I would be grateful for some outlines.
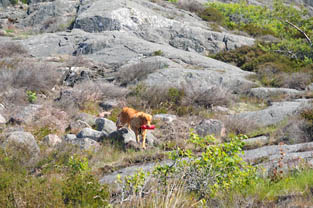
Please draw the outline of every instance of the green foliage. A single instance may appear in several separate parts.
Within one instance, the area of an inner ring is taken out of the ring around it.
[[[283,40],[278,43],[271,44],[264,48],[268,51],[282,54],[296,60],[299,64],[304,65],[311,64],[313,59],[313,52],[312,47],[301,33],[294,27],[286,22],[289,22],[295,25],[305,32],[312,41],[313,37],[313,17],[309,17],[305,9],[298,10],[291,5],[286,5],[280,0],[274,0],[272,9],[265,7],[252,5],[248,5],[244,0],[239,3],[226,3],[214,2],[208,4],[209,8],[213,8],[222,13],[225,19],[224,23],[228,28],[233,29],[243,30],[254,36],[258,36],[270,34]]]
[[[182,177],[185,181],[187,189],[198,194],[201,197],[208,198],[213,197],[218,193],[225,193],[238,187],[243,188],[251,183],[253,183],[256,178],[256,168],[249,165],[240,157],[244,143],[242,140],[246,138],[245,136],[234,137],[229,143],[218,144],[214,144],[215,140],[214,136],[200,137],[192,132],[189,142],[193,144],[196,149],[201,152],[201,155],[195,153],[190,149],[184,149],[186,150],[179,149],[171,153],[170,158],[176,162],[172,165],[158,166],[154,171],[154,176],[158,178],[162,184],[167,184],[172,177]]]
[[[180,90],[176,88],[169,88],[168,91],[167,98],[168,96],[168,101],[172,103],[177,104],[181,103],[182,99],[184,96],[184,91],[182,90]]]
[[[28,100],[30,103],[34,103],[37,99],[37,97],[36,92],[34,92],[30,90],[29,90],[26,92]]]
[[[135,173],[135,174],[131,176],[127,176],[122,180],[120,175],[117,176],[117,181],[122,187],[122,201],[130,196],[135,196],[142,195],[147,181],[147,178],[150,174],[150,172],[145,172],[142,170],[140,170]]]
[[[108,202],[109,194],[107,186],[99,184],[98,180],[92,175],[89,168],[87,159],[76,155],[70,158],[64,155],[59,158],[47,158],[36,166],[39,170],[43,169],[40,177],[34,176],[32,173],[33,171],[27,168],[19,161],[15,155],[8,155],[4,150],[0,149],[0,207],[16,207],[22,205],[26,207],[104,207],[109,206]],[[54,177],[48,173],[61,173],[61,177]],[[48,169],[53,172],[44,171]]]
[[[162,56],[163,55],[163,51],[162,50],[158,50],[153,52],[153,56]]]
[[[52,134],[56,132],[56,131],[52,129],[48,126],[46,126],[39,128],[32,132],[34,136],[35,136],[37,140],[41,141],[44,137],[50,134]]]
[[[206,8],[198,14],[203,20],[210,22],[215,22],[221,25],[225,24],[224,23],[224,19],[225,19],[222,13],[217,9],[213,7],[208,7]]]

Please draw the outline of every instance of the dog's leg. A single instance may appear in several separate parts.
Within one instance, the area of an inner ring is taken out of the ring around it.
[[[147,130],[143,130],[142,132],[143,142],[143,148],[146,149],[145,143]]]
[[[136,139],[137,143],[140,143],[139,132],[137,128],[135,131]]]

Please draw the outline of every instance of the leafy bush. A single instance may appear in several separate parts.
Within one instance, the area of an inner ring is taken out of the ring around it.
[[[199,16],[204,20],[210,22],[215,22],[221,25],[225,24],[224,23],[224,17],[222,13],[218,10],[216,8],[210,7],[205,8],[203,11],[200,11]]]
[[[245,143],[241,140],[247,138],[243,136],[234,137],[229,143],[219,144],[214,144],[215,140],[214,136],[209,136],[202,138],[192,132],[191,134],[189,142],[195,146],[190,149],[179,149],[171,152],[170,157],[173,161],[173,165],[156,166],[153,172],[152,179],[150,177],[150,181],[156,180],[159,187],[167,187],[173,181],[181,180],[182,184],[182,190],[186,190],[190,193],[196,193],[198,197],[208,199],[213,198],[219,193],[223,193],[225,194],[232,190],[243,189],[254,182],[257,177],[256,174],[256,168],[249,165],[241,159],[242,149]],[[131,177],[126,177],[123,182],[119,179],[121,184],[129,190],[132,190],[131,195],[128,191],[122,193],[129,193],[124,196],[124,199],[135,193],[135,195],[142,195],[147,190],[148,182],[147,177],[150,173],[145,173],[141,171],[140,172]],[[199,150],[202,154],[196,154]]]
[[[313,59],[312,44],[309,44],[308,41],[300,31],[293,26],[297,26],[302,31],[311,39],[313,38],[313,17],[309,17],[305,9],[298,10],[291,5],[286,5],[280,0],[275,0],[273,3],[272,9],[265,7],[252,5],[248,5],[244,0],[239,3],[226,3],[214,2],[208,4],[209,8],[213,8],[222,13],[225,19],[225,23],[228,28],[233,29],[244,30],[254,36],[270,34],[280,38],[283,40],[263,48],[268,51],[282,54],[294,60],[303,65],[311,64]]]
[[[29,90],[26,92],[28,99],[28,100],[30,103],[34,103],[37,99],[37,97],[36,92],[33,92]]]

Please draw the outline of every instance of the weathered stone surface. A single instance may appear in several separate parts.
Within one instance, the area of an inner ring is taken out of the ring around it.
[[[49,147],[53,147],[61,143],[62,141],[62,139],[56,135],[52,134],[50,134],[48,135],[43,138],[43,143],[49,146]]]
[[[277,96],[295,96],[303,94],[303,92],[298,90],[286,88],[271,88],[261,87],[259,88],[254,88],[250,89],[249,94],[251,96],[253,96],[259,98],[264,99]]]
[[[173,121],[177,119],[177,116],[176,115],[168,114],[156,114],[154,115],[153,116],[153,120],[162,120],[162,121],[171,123]]]
[[[77,138],[73,140],[71,140],[71,142],[73,145],[77,145],[82,149],[87,150],[91,150],[98,151],[101,147],[99,143],[97,142],[92,138],[88,138],[84,137],[86,138]]]
[[[78,28],[88,32],[117,31],[125,31],[133,33],[139,37],[152,42],[167,44],[180,49],[188,51],[193,51],[201,53],[206,51],[215,52],[226,48],[231,49],[245,45],[250,45],[254,43],[254,39],[228,34],[209,31],[205,24],[196,16],[190,15],[188,12],[169,7],[165,8],[151,2],[145,1],[128,1],[126,4],[123,0],[109,1],[102,1],[98,0],[90,4],[86,4],[80,7],[77,18],[73,28]],[[169,17],[170,10],[175,10],[176,15],[173,15],[173,18]],[[174,18],[179,16],[179,18]]]
[[[195,129],[198,135],[203,137],[209,135],[213,134],[214,136],[218,138],[225,137],[226,135],[226,130],[223,123],[221,121],[213,119],[205,119],[207,120],[202,120],[196,127]]]
[[[122,128],[109,134],[108,137],[113,143],[117,143],[123,147],[124,148],[131,147],[135,147],[136,150],[137,145],[132,145],[135,143],[137,143],[135,133],[131,130],[126,129],[128,128]],[[151,145],[157,144],[156,139],[153,134],[152,134],[148,131],[146,138],[146,144]],[[140,142],[140,147],[142,146]],[[141,136],[140,137],[141,139]]]
[[[26,155],[30,157],[30,159],[38,158],[37,157],[39,156],[40,150],[38,145],[34,137],[31,133],[20,131],[13,131],[15,132],[10,132],[3,136],[4,137],[2,141],[0,141],[1,143],[1,147],[5,149],[10,148],[20,148],[24,150],[22,151],[27,151]]]
[[[45,3],[40,2],[32,3],[28,8],[27,12],[28,16],[22,20],[21,24],[26,27],[32,27],[32,31],[49,32],[63,31],[70,27],[75,18],[76,12],[76,7],[80,1],[66,0],[54,0],[56,1],[44,2]]]
[[[77,138],[75,134],[66,134],[65,136],[64,134],[63,140],[67,142],[69,142],[76,139]]]
[[[88,138],[92,139],[96,141],[102,141],[103,139],[103,138],[107,137],[107,134],[104,132],[99,131],[89,128],[85,128],[83,129],[77,134],[77,138]]]
[[[268,144],[269,142],[269,137],[267,136],[260,136],[252,138],[251,138],[244,140],[245,144],[245,149],[255,149],[255,148],[264,146]]]
[[[91,128],[91,127],[87,122],[80,120],[74,120],[76,121],[72,121],[69,126],[69,128],[70,128],[72,132],[78,132],[82,130],[84,128]]]
[[[31,104],[22,108],[16,113],[12,117],[13,120],[19,121],[23,123],[28,124],[32,123],[35,119],[36,114],[37,114],[42,107],[42,105],[32,104]]]
[[[103,131],[109,134],[113,132],[114,131],[116,131],[116,126],[114,122],[108,119],[104,118],[99,118],[97,119],[96,120],[96,129],[99,131]]]
[[[253,121],[256,124],[261,127],[276,124],[282,121],[288,117],[289,116],[294,115],[297,113],[306,106],[306,103],[310,101],[308,100],[295,100],[297,101],[287,102],[277,102],[273,103],[273,105],[263,110],[249,112],[245,112],[233,115],[231,116],[240,119],[244,119],[249,121]]]

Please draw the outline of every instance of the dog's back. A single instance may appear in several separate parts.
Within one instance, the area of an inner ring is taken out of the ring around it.
[[[129,127],[130,125],[131,119],[136,115],[137,111],[134,109],[128,107],[124,107],[122,110],[122,112],[118,115],[118,119],[117,120],[116,125],[118,129],[122,127],[126,124],[128,124]]]

